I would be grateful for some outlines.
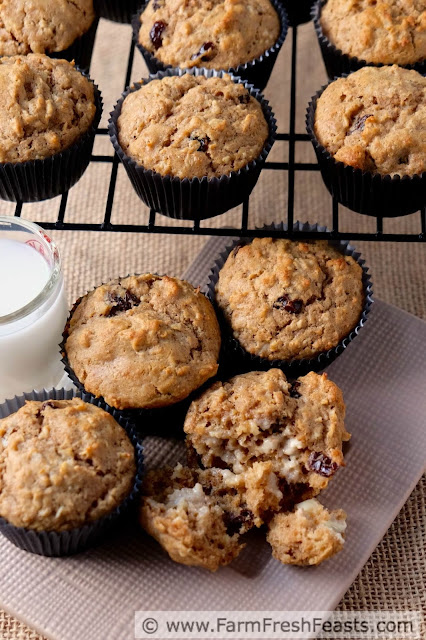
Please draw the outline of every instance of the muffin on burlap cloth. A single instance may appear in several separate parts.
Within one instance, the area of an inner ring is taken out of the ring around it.
[[[174,67],[188,68],[200,66],[217,70],[235,68],[260,56],[277,41],[280,31],[280,18],[269,0],[248,0],[244,2],[233,0],[201,0],[201,2],[187,2],[183,0],[151,0],[140,15],[140,28],[137,41],[164,64]]]
[[[30,54],[0,58],[0,197],[7,200],[33,201],[53,197],[68,189],[79,179],[89,163],[96,128],[102,111],[99,91],[87,77],[66,60],[55,60],[43,54]]]
[[[0,7],[0,56],[34,53],[45,53],[56,57],[58,53],[71,62],[74,58],[78,64],[85,68],[89,66],[97,25],[92,0],[35,0],[2,0]]]
[[[81,298],[74,307],[64,333],[64,353],[78,384],[95,397],[102,396],[109,405],[118,409],[151,409],[174,404],[185,398],[217,372],[220,346],[220,333],[214,310],[205,296],[186,282],[167,276],[144,274],[112,281],[98,287]]]
[[[398,216],[412,213],[426,205],[426,78],[416,71],[395,66],[365,67],[345,77],[337,79],[317,93],[308,107],[307,126],[318,160],[325,184],[338,201],[356,211],[370,215]]]

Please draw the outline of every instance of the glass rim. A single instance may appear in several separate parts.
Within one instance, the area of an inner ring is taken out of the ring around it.
[[[0,315],[0,327],[4,326],[22,319],[26,317],[32,313],[48,300],[52,293],[56,288],[62,273],[62,268],[60,255],[56,243],[48,236],[43,228],[34,223],[16,216],[0,216],[0,225],[21,226],[23,231],[29,231],[38,236],[44,248],[48,251],[52,261],[52,265],[49,264],[50,274],[48,281],[40,292],[29,302],[15,311],[5,315]]]

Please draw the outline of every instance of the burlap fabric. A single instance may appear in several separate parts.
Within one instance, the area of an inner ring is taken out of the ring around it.
[[[206,242],[203,237],[86,232],[53,232],[53,237],[61,249],[70,304],[79,295],[98,283],[109,278],[133,272],[151,271],[181,276]],[[388,609],[426,609],[425,575],[426,571],[425,541],[426,537],[426,480],[424,476],[394,523],[340,604],[340,609],[355,610]],[[426,319],[426,248],[421,244],[364,242],[357,245],[364,255],[373,273],[375,296]],[[105,109],[102,125],[106,125],[108,114],[123,88],[124,76],[130,40],[130,27],[101,20],[99,27],[91,73],[103,93]],[[110,164],[93,164],[70,194],[65,220],[98,222],[102,220],[108,191]],[[310,97],[327,80],[312,25],[305,25],[299,31],[297,131],[304,132],[305,107]],[[283,172],[265,171],[251,199],[251,221],[257,224],[286,218],[287,194],[287,175]],[[295,219],[331,225],[331,206],[330,199],[318,173],[306,172],[296,175],[295,196]],[[266,92],[277,117],[280,131],[288,131],[288,99],[290,88],[290,36],[281,53]],[[112,222],[129,224],[147,221],[147,211],[133,192],[123,171],[120,167],[114,204]],[[0,635],[1,639],[40,640],[41,636],[4,612],[0,612]],[[56,199],[50,202],[24,206],[22,215],[35,221],[55,220],[60,202]],[[375,231],[375,220],[343,210],[341,217],[341,231]],[[419,215],[414,215],[386,222],[383,229],[390,232],[420,233]],[[297,143],[296,161],[306,162],[315,160],[310,143]],[[240,211],[236,210],[208,223],[212,227],[238,223]],[[288,155],[288,143],[278,142],[274,148],[270,159],[286,161]],[[140,79],[146,71],[137,51],[132,79]],[[95,150],[99,154],[112,154],[109,139],[97,140]],[[13,206],[3,203],[0,207],[2,213],[13,213]],[[159,216],[162,225],[168,220]]]

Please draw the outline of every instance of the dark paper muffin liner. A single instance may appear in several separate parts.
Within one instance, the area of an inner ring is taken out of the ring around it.
[[[195,398],[218,379],[218,374],[210,378],[200,387],[191,392],[187,398],[168,406],[150,409],[139,408],[120,410],[110,406],[110,411],[130,422],[141,436],[171,437],[177,439],[182,439],[186,436],[183,431],[183,423],[190,405]],[[68,329],[71,318],[82,300],[87,294],[102,285],[98,285],[77,299],[70,310],[63,334],[63,340],[59,346],[61,354],[61,359],[67,375],[80,392],[91,398],[94,403],[100,402],[104,405],[109,406],[103,397],[97,396],[85,389],[84,385],[79,379],[70,364],[65,347],[68,336]],[[129,275],[118,279],[123,279]]]
[[[162,175],[152,170],[146,169],[124,153],[118,141],[117,121],[120,115],[123,102],[127,95],[141,88],[142,83],[137,83],[125,91],[112,112],[109,122],[109,132],[112,143],[118,156],[122,163],[137,194],[148,207],[171,218],[197,220],[207,219],[223,213],[240,204],[248,197],[256,184],[267,157],[275,141],[276,121],[268,102],[253,85],[242,82],[243,85],[260,104],[269,129],[269,134],[262,151],[258,157],[237,171],[219,177],[183,179],[176,177]],[[227,72],[196,68],[191,70],[171,69],[149,76],[145,83],[171,76],[181,76],[187,73],[197,76],[214,77],[222,77]],[[240,78],[230,77],[236,83],[240,82]]]
[[[68,148],[47,158],[14,163],[0,163],[0,199],[15,202],[36,202],[55,197],[69,190],[81,177],[89,164],[96,132],[102,113],[102,98],[98,88],[83,70],[76,67],[93,85],[96,110],[93,122],[87,131]]]
[[[311,14],[314,23],[315,29],[322,54],[328,77],[331,81],[335,76],[340,76],[343,74],[348,74],[365,66],[373,66],[380,67],[385,65],[378,63],[373,63],[345,54],[333,44],[324,34],[320,23],[321,11],[327,0],[316,0],[312,7]],[[426,74],[426,60],[410,65],[398,65],[408,69],[413,69],[423,74]]]
[[[95,0],[94,4],[96,12],[100,17],[120,23],[131,23],[133,17],[140,7],[143,0]]]
[[[396,217],[414,213],[426,205],[426,172],[419,175],[409,176],[395,176],[376,174],[352,167],[336,160],[317,139],[314,129],[317,101],[330,83],[321,88],[312,99],[307,108],[306,127],[315,151],[323,180],[330,193],[343,205],[356,212],[371,216]]]
[[[313,4],[315,0],[282,0],[282,4],[283,4],[287,12],[290,26],[294,26],[308,22],[312,19],[311,14]]]
[[[227,69],[227,73],[241,78],[261,91],[266,87],[270,77],[279,52],[285,40],[288,30],[288,16],[283,4],[280,0],[270,0],[279,16],[281,25],[280,33],[276,42],[259,57],[249,62]],[[141,53],[149,70],[152,74],[174,68],[172,65],[165,64],[158,59],[148,50],[139,43],[138,37],[140,26],[140,16],[143,12],[148,4],[148,0],[146,0],[141,8],[138,12],[132,19],[133,39],[137,48]]]
[[[97,30],[99,19],[95,17],[94,21],[87,31],[79,37],[66,49],[62,51],[47,53],[51,58],[65,59],[71,62],[74,60],[80,69],[87,71],[90,66],[93,50]]]
[[[81,527],[62,532],[48,531],[42,532],[12,525],[5,519],[0,516],[0,533],[18,547],[29,552],[49,557],[71,555],[82,551],[101,541],[108,532],[112,532],[119,523],[125,522],[130,515],[134,514],[141,488],[143,472],[143,448],[139,437],[132,424],[100,399],[94,399],[87,394],[77,392],[73,390],[57,389],[38,391],[32,391],[5,401],[0,407],[0,420],[15,412],[29,400],[41,401],[70,399],[76,396],[109,412],[125,430],[135,449],[136,474],[131,492],[115,510],[94,522]]]
[[[319,372],[323,370],[341,354],[359,333],[366,321],[373,302],[371,278],[364,260],[352,245],[347,241],[328,241],[331,245],[345,255],[352,256],[361,267],[363,272],[362,279],[364,295],[364,303],[362,312],[357,324],[351,332],[346,336],[332,349],[325,351],[310,359],[290,360],[270,360],[253,355],[247,352],[233,335],[231,329],[216,302],[215,287],[219,277],[219,273],[235,246],[249,244],[254,239],[250,238],[237,238],[223,251],[215,261],[208,280],[207,289],[207,296],[211,301],[217,314],[221,328],[223,340],[223,351],[222,356],[227,365],[226,375],[229,376],[253,370],[268,370],[274,368],[279,368],[290,378],[295,378],[311,371]],[[303,232],[322,232],[329,230],[325,227],[314,224],[295,222],[293,230]],[[261,230],[270,229],[287,231],[288,227],[283,223],[272,224],[263,226]]]

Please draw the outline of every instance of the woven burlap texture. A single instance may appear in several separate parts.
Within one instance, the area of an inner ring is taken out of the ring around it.
[[[133,272],[149,271],[181,275],[202,248],[205,239],[196,236],[158,235],[56,231],[51,234],[61,249],[70,303],[89,288],[109,278]],[[426,594],[424,580],[426,569],[425,545],[426,533],[426,478],[423,478],[388,532],[338,607],[347,610],[396,609],[426,610]],[[426,270],[425,247],[418,243],[357,243],[373,273],[375,296],[426,319]],[[130,39],[130,27],[100,20],[91,73],[103,93],[105,109],[101,125],[106,126],[109,111],[122,91]],[[100,222],[102,218],[108,191],[110,166],[98,163],[91,166],[80,182],[70,193],[66,221]],[[312,25],[308,24],[299,29],[297,103],[297,132],[304,132],[305,109],[309,98],[327,81]],[[257,224],[285,219],[287,203],[287,175],[283,172],[268,171],[263,173],[251,199],[251,220]],[[331,225],[331,210],[330,199],[318,173],[304,172],[295,177],[295,218]],[[290,36],[284,46],[265,94],[270,101],[277,117],[279,131],[288,131],[288,103],[290,87]],[[112,221],[131,224],[146,223],[148,212],[135,195],[121,167],[119,168]],[[0,638],[10,640],[40,640],[41,636],[4,612],[0,612]],[[55,220],[59,205],[59,199],[50,202],[24,206],[22,215],[33,220]],[[341,231],[375,231],[375,220],[346,211],[341,211]],[[384,230],[397,233],[419,233],[419,216],[408,216],[394,221],[385,221]],[[310,143],[298,143],[296,150],[296,160],[300,162],[315,161]],[[209,222],[209,226],[238,225],[240,209]],[[275,145],[270,159],[286,161],[288,155],[288,143],[280,142]],[[137,80],[147,73],[137,51],[132,79]],[[96,153],[112,154],[108,138],[96,141]],[[0,207],[2,213],[13,213],[13,206],[3,203]],[[168,222],[159,215],[162,224]]]

